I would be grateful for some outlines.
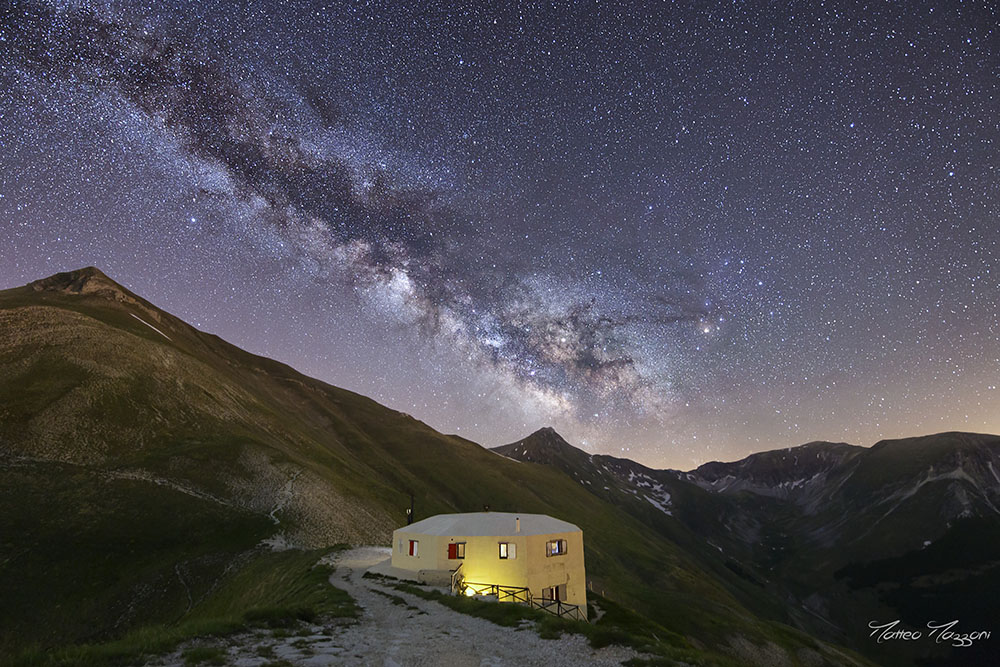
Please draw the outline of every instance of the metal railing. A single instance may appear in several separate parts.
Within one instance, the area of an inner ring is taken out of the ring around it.
[[[533,600],[529,601],[530,606],[560,617],[568,617],[577,620],[586,620],[580,608],[580,605],[569,604],[558,600],[551,600],[543,598],[541,601]]]
[[[452,574],[452,593],[456,595],[465,595],[469,589],[476,595],[492,596],[501,602],[513,602],[525,605],[559,617],[566,617],[586,622],[586,618],[580,606],[546,598],[539,600],[534,599],[529,589],[525,587],[508,586],[497,584],[466,582],[460,574],[461,566]]]
[[[464,575],[462,574],[462,570],[464,563],[460,563],[456,569],[451,574],[451,595],[457,595],[463,593]]]
[[[508,586],[497,584],[491,584],[468,582],[464,582],[462,588],[463,593],[468,590],[473,590],[476,595],[495,596],[499,602],[515,602],[525,604],[531,604],[531,594],[529,589],[525,587]]]

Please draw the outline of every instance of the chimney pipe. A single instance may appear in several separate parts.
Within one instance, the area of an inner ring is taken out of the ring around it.
[[[413,524],[414,504],[414,494],[410,492],[410,507],[407,511],[407,525]]]
[[[516,533],[520,533],[520,518],[518,517],[517,516],[515,520],[516,524]]]

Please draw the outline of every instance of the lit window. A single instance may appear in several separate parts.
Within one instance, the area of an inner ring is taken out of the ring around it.
[[[564,555],[567,551],[567,543],[565,539],[549,540],[546,545],[546,556]]]
[[[448,546],[448,559],[465,559],[465,552],[466,542],[460,542],[458,543],[450,543]]]
[[[418,556],[418,540],[409,540],[409,555],[414,557]]]
[[[499,545],[499,559],[516,559],[516,543],[500,542]]]

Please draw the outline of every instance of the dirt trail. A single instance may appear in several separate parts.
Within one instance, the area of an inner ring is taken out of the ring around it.
[[[352,624],[315,625],[308,634],[278,639],[266,633],[240,635],[227,641],[228,664],[240,667],[260,667],[276,660],[284,660],[296,665],[369,665],[383,667],[488,667],[534,665],[576,667],[582,665],[612,666],[637,656],[634,650],[616,646],[594,650],[581,635],[566,635],[556,640],[541,639],[531,628],[508,628],[456,612],[438,603],[405,593],[362,576],[368,567],[390,556],[388,548],[363,547],[337,554],[328,561],[335,569],[330,583],[349,592],[363,609],[359,622]],[[180,650],[152,664],[183,665]]]

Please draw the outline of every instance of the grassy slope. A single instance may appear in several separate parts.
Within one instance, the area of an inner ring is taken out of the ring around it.
[[[989,649],[983,643],[969,651],[926,643],[878,645],[871,640],[868,620],[899,618],[916,628],[935,618],[959,618],[966,629],[995,627],[1000,621],[994,599],[1000,570],[995,507],[1000,504],[994,480],[1000,437],[966,433],[947,433],[880,443],[869,449],[836,443],[812,443],[799,448],[756,454],[741,462],[707,464],[698,470],[714,479],[730,474],[770,487],[828,470],[832,477],[814,511],[797,503],[758,495],[752,492],[710,493],[667,472],[646,469],[634,462],[601,455],[590,456],[544,430],[496,451],[561,469],[605,501],[619,506],[696,558],[700,567],[721,583],[746,607],[762,617],[781,620],[837,643],[854,646],[882,664],[905,665],[923,660],[979,663]],[[671,517],[652,507],[642,496],[654,480],[670,492]],[[979,519],[955,520],[968,512]],[[646,487],[636,487],[632,481],[633,473]],[[795,455],[808,454],[802,464]]]
[[[40,626],[32,639],[47,644],[119,636],[148,622],[183,622],[188,598],[213,585],[221,567],[276,528],[263,518],[271,505],[240,492],[298,470],[318,494],[278,513],[281,531],[297,531],[318,543],[338,541],[384,542],[414,492],[419,515],[480,509],[485,503],[497,510],[550,512],[585,528],[588,572],[596,588],[701,646],[720,647],[737,635],[759,644],[770,642],[795,650],[815,645],[812,639],[756,617],[715,578],[670,540],[627,513],[604,502],[561,473],[545,466],[512,462],[460,438],[440,434],[420,422],[359,395],[308,378],[277,362],[256,357],[192,328],[127,292],[116,300],[105,294],[70,294],[21,288],[0,293],[0,322],[14,342],[0,349],[0,369],[8,380],[0,390],[0,443],[15,455],[69,461],[47,486],[48,472],[23,463],[6,496],[0,535],[17,535],[24,497],[43,497],[33,524],[45,526],[37,542],[8,537],[0,555],[0,578],[29,580],[20,597],[4,599],[2,612],[9,620],[23,616],[32,605]],[[109,597],[106,612],[78,625],[61,625],[55,620],[81,614],[91,602],[86,592],[65,583],[96,577]],[[147,474],[209,494],[220,502],[193,497],[147,481],[103,481],[109,471]],[[69,507],[91,508],[67,513],[65,527],[49,524],[47,518]],[[164,332],[168,340],[131,316],[133,312]],[[263,469],[246,464],[248,456],[264,462]],[[10,645],[21,635],[11,632],[3,639]],[[329,489],[336,491],[337,503],[326,502]],[[130,616],[129,604],[142,601]]]
[[[812,602],[819,613],[800,613],[795,625],[864,651],[882,665],[907,665],[927,659],[933,664],[977,664],[977,654],[988,648],[953,649],[924,642],[878,646],[870,639],[867,621],[900,619],[916,629],[939,617],[959,618],[967,629],[996,626],[1000,620],[995,607],[987,602],[995,595],[1000,567],[996,515],[982,493],[997,494],[988,484],[992,476],[988,463],[999,442],[996,436],[961,433],[948,433],[881,443],[854,456],[829,485],[834,490],[812,515],[791,503],[768,503],[748,492],[724,497],[730,507],[761,519],[761,547],[746,557],[748,566],[782,584],[794,599]],[[982,488],[962,476],[952,476],[957,468],[987,482]],[[706,525],[706,537],[724,539],[716,526]],[[967,508],[973,510],[978,519],[954,519]],[[955,500],[963,495],[969,502],[965,508]]]
[[[964,629],[997,627],[1000,617],[994,600],[1000,573],[1000,547],[996,514],[970,480],[945,477],[930,481],[933,477],[966,467],[975,475],[975,465],[989,459],[988,450],[997,448],[997,436],[960,433],[941,434],[879,443],[857,458],[857,466],[841,488],[838,500],[813,517],[794,517],[800,533],[827,524],[840,524],[840,533],[834,547],[805,542],[777,567],[781,576],[799,587],[800,595],[818,592],[828,599],[827,616],[847,632],[844,642],[866,649],[880,664],[903,665],[926,660],[933,664],[991,664],[983,658],[986,647],[954,649],[926,642],[892,647],[872,645],[867,628],[856,619],[898,619],[916,629],[937,618],[960,619]],[[954,519],[965,510],[955,504],[956,493],[967,496],[974,518]]]
[[[270,530],[270,522],[258,516],[230,511],[167,488],[130,480],[101,479],[78,467],[54,463],[30,463],[0,467],[0,508],[3,562],[0,571],[0,587],[4,592],[0,613],[0,646],[22,643],[58,644],[67,637],[88,641],[110,638],[117,628],[125,628],[154,620],[172,620],[182,617],[188,605],[188,589],[195,600],[203,596],[233,557],[252,546]]]
[[[156,622],[139,625],[108,640],[51,646],[41,644],[14,652],[0,652],[0,664],[22,667],[76,667],[141,664],[147,659],[173,650],[182,642],[195,638],[210,638],[255,628],[288,628],[300,622],[326,618],[355,619],[360,611],[348,594],[330,585],[330,568],[316,565],[322,551],[286,551],[260,555],[222,580],[210,596],[174,622]],[[204,650],[197,647],[184,651],[185,655]],[[218,654],[217,649],[207,648],[209,654]]]
[[[738,499],[709,492],[666,471],[653,470],[629,460],[603,455],[591,456],[567,443],[547,428],[520,441],[493,450],[520,460],[536,461],[563,471],[604,502],[614,505],[683,550],[707,574],[722,585],[744,606],[758,616],[792,624],[796,619],[796,610],[788,605],[786,590],[767,575],[766,568],[758,569],[744,565],[775,554],[774,544],[745,541],[733,533],[733,509],[737,505],[741,516],[769,516],[781,508],[781,502],[749,494]],[[634,487],[621,481],[633,474],[646,484],[656,481],[671,495],[669,516],[643,497],[650,487]]]

